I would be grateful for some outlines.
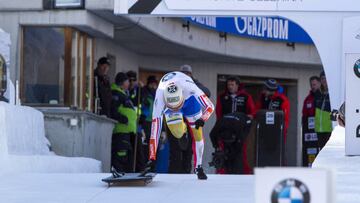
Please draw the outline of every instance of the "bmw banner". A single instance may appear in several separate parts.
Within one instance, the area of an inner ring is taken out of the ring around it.
[[[335,201],[333,196],[333,177],[331,171],[323,169],[297,168],[265,168],[261,169],[255,169],[255,203],[296,203],[334,203]]]

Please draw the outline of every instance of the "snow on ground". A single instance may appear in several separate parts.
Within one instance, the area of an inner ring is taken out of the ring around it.
[[[320,168],[329,168],[334,170],[335,176],[335,186],[337,198],[337,202],[352,203],[356,203],[360,202],[360,156],[345,156],[345,129],[337,125],[332,133],[332,134],[330,139],[326,145],[321,152],[320,152],[313,165],[313,167]]]
[[[15,171],[17,173],[22,173],[26,172],[27,173],[31,172],[38,173],[97,173],[101,172],[101,162],[93,159],[88,158],[76,157],[66,157],[51,155],[35,155],[27,156],[9,155],[9,158],[6,163],[6,167],[4,167],[3,172],[11,172]]]
[[[254,202],[253,194],[254,182],[254,176],[209,175],[208,181],[198,181],[195,175],[157,175],[152,183],[145,187],[114,187],[108,188],[106,184],[100,181],[110,174],[17,174],[17,177],[9,176],[0,176],[0,202],[74,202],[78,203],[87,202],[91,203],[104,202],[114,202],[139,203],[143,202],[154,203],[218,203],[232,203],[236,202],[243,203],[249,203]]]

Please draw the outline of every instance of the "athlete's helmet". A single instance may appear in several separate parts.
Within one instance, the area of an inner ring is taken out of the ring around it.
[[[184,102],[183,90],[182,90],[181,86],[176,84],[173,82],[171,83],[170,83],[165,87],[164,94],[164,98],[166,106],[171,109],[177,109],[181,108]]]

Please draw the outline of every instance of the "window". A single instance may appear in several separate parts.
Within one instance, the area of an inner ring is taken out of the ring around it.
[[[45,27],[23,27],[22,69],[21,86],[21,99],[24,104],[34,106],[55,106],[74,107],[84,110],[92,111],[92,106],[93,90],[92,86],[93,80],[93,39],[86,34],[67,27],[63,28]]]
[[[55,5],[54,3],[55,8],[76,8],[83,7],[84,3],[84,1],[82,0],[56,0],[54,1]]]

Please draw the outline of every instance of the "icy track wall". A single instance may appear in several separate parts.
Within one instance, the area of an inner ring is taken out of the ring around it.
[[[41,112],[29,107],[11,105],[4,102],[0,102],[0,112],[1,112],[0,116],[2,121],[0,124],[2,127],[2,132],[6,135],[2,135],[7,141],[8,154],[15,155],[49,155],[51,154],[48,147],[49,142],[47,140],[45,136],[44,123],[43,115]]]
[[[10,36],[9,34],[5,32],[0,28],[0,53],[4,58],[6,62],[7,66],[7,89],[4,95],[9,101],[10,104],[15,104],[15,89],[14,85],[10,79],[10,72],[9,68],[10,62],[10,44],[11,46]]]
[[[40,111],[30,107],[12,105],[4,102],[0,102],[0,138],[1,148],[0,154],[3,160],[0,160],[0,164],[5,167],[0,167],[0,171],[7,172],[22,172],[57,173],[97,173],[101,172],[101,162],[95,159],[79,157],[65,157],[54,155],[49,149],[49,143],[45,136],[44,120],[43,115]]]
[[[1,107],[0,108],[0,163],[3,163],[7,157],[8,153],[7,141],[6,136],[5,119],[5,108]]]

